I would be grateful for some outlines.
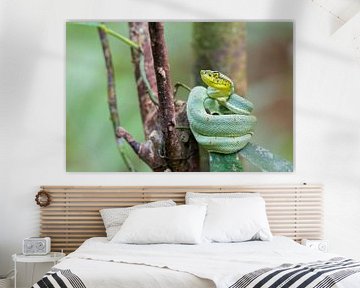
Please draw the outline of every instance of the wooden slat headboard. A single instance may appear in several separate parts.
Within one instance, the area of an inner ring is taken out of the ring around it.
[[[86,239],[97,236],[105,236],[105,229],[98,209],[116,207],[126,207],[138,204],[167,199],[172,199],[179,204],[183,204],[185,192],[206,192],[210,193],[227,192],[259,192],[265,200],[271,229],[274,235],[282,235],[290,237],[296,241],[303,239],[322,239],[323,210],[322,205],[322,189],[321,185],[298,184],[300,185],[223,186],[219,187],[211,186],[147,186],[141,187],[127,186],[44,186],[40,187],[51,195],[51,205],[41,208],[40,227],[42,237],[48,236],[52,238],[52,251],[58,251],[62,249],[66,252],[74,251]]]

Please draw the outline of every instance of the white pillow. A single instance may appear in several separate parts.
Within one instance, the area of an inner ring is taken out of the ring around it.
[[[261,195],[258,193],[247,192],[241,193],[205,193],[187,192],[185,198],[185,203],[188,204],[206,204],[212,199],[224,198],[227,199],[239,198],[254,197],[258,197]]]
[[[203,236],[206,241],[217,242],[239,242],[258,239],[261,240],[271,240],[272,236],[269,226],[266,213],[265,202],[262,197],[246,197],[248,198],[226,199],[212,199],[208,201],[207,212],[204,224],[203,232]]]
[[[142,208],[165,207],[176,206],[175,202],[171,200],[165,200],[163,201],[159,201],[142,204],[126,208],[116,208],[102,209],[99,211],[103,220],[104,225],[106,229],[107,237],[108,240],[111,240],[119,230],[131,211],[137,209]]]
[[[139,209],[132,211],[124,223],[120,230],[110,242],[117,243],[142,244],[170,243],[189,244],[196,244],[201,242],[202,230],[206,212],[206,205],[179,205],[181,206],[146,209]]]

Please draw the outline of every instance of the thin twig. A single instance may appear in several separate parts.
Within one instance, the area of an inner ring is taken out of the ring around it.
[[[91,22],[85,21],[83,22],[71,22],[74,24],[86,26],[93,27],[101,28],[105,33],[114,37],[123,42],[129,46],[130,46],[133,48],[138,49],[140,48],[139,44],[133,41],[122,35],[111,29],[103,23],[99,22]]]
[[[130,160],[126,155],[124,150],[123,143],[122,139],[118,137],[116,131],[120,124],[120,120],[117,105],[116,93],[115,88],[115,78],[111,52],[108,39],[106,33],[102,28],[98,28],[99,35],[103,50],[105,62],[107,73],[107,77],[108,103],[110,114],[110,118],[112,122],[115,138],[116,136],[116,141],[119,152],[126,166],[129,171],[134,171],[133,165],[131,164]]]
[[[159,105],[158,100],[158,98],[154,93],[147,78],[146,72],[145,69],[145,57],[143,53],[141,51],[140,53],[140,64],[139,62],[140,68],[140,73],[143,81],[145,85],[152,103],[156,105],[157,106]]]
[[[106,34],[107,33],[100,28],[98,30],[103,50],[105,62],[107,73],[107,82],[108,102],[111,119],[113,126],[114,130],[115,129],[119,126],[120,126],[120,122],[119,115],[117,109],[117,104],[115,86],[115,78],[111,52]]]
[[[181,87],[188,91],[189,93],[191,90],[191,88],[185,84],[178,82],[174,85],[174,92],[173,92],[176,98],[177,93],[179,88]]]
[[[109,28],[104,24],[102,23],[99,28],[100,28],[106,33],[120,40],[129,46],[130,46],[133,48],[138,49],[140,48],[139,44],[136,43],[127,38],[113,30]]]

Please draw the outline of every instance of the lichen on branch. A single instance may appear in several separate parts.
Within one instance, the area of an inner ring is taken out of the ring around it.
[[[151,45],[154,62],[154,66],[158,90],[159,110],[159,119],[162,132],[164,136],[164,141],[163,154],[169,164],[169,168],[173,171],[184,171],[184,155],[182,155],[181,143],[176,130],[176,117],[173,93],[170,77],[170,71],[168,55],[164,35],[164,25],[160,22],[149,22],[149,28],[151,39]]]

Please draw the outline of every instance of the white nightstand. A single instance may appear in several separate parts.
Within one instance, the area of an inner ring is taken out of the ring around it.
[[[328,242],[325,240],[317,240],[303,239],[301,242],[301,244],[312,249],[317,250],[323,252],[327,252],[328,250]]]
[[[65,256],[65,253],[55,252],[50,252],[49,254],[36,256],[29,256],[21,254],[16,254],[12,255],[12,258],[14,262],[15,277],[14,278],[14,288],[18,287],[17,286],[17,279],[16,281],[17,275],[17,263],[33,263],[35,266],[37,262],[38,263],[52,262],[55,266],[59,260]],[[34,267],[34,265],[32,269],[31,285],[33,285]]]

